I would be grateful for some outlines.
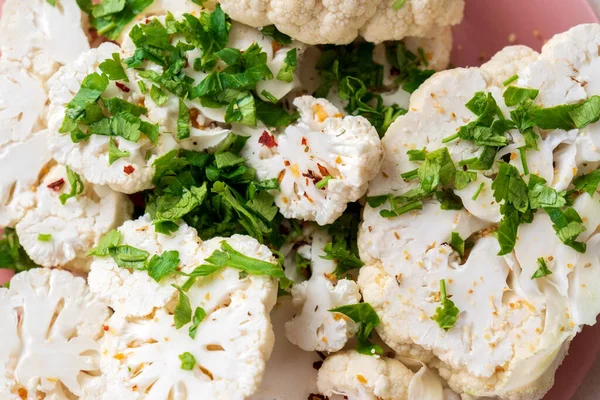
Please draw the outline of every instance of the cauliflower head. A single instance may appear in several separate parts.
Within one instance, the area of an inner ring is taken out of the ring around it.
[[[2,322],[2,337],[0,369],[0,391],[9,398],[33,400],[41,397],[64,400],[77,396],[84,398],[95,388],[99,372],[100,345],[104,332],[103,326],[109,315],[109,309],[91,294],[84,280],[73,276],[69,272],[40,268],[17,274],[11,281],[10,289],[0,289],[0,306]]]
[[[269,0],[220,0],[223,10],[235,20],[251,26],[260,27],[273,24],[282,32],[304,43],[311,44],[348,44],[361,35],[369,42],[382,42],[388,40],[399,40],[409,36],[420,36],[433,37],[439,32],[439,28],[459,23],[462,18],[464,4],[463,0],[408,0],[397,10],[393,2],[383,0],[369,1],[362,0],[354,1],[347,0],[343,1],[322,0],[309,2],[303,1]]]
[[[86,256],[87,251],[94,247],[104,234],[117,227],[130,218],[134,208],[127,196],[116,192],[105,186],[93,185],[83,181],[71,183],[65,166],[56,165],[46,174],[35,192],[35,204],[15,226],[22,246],[34,262],[44,267],[59,266],[70,270],[87,271],[91,258]],[[74,190],[73,185],[83,185],[81,194],[67,200],[64,205],[59,198]]]
[[[317,229],[311,234],[312,244],[302,246],[310,249],[298,249],[299,253],[305,254],[310,262],[312,275],[309,280],[294,285],[291,292],[294,306],[297,311],[296,315],[285,324],[286,338],[307,352],[311,350],[333,352],[341,350],[349,339],[358,331],[358,325],[348,318],[340,314],[328,311],[344,305],[356,304],[362,299],[356,282],[346,279],[335,282],[334,272],[336,268],[336,262],[332,260],[325,260],[320,257],[325,255],[324,247],[333,240],[325,231]]]
[[[328,357],[319,370],[317,383],[319,391],[326,396],[342,395],[351,400],[373,400],[377,399],[388,400],[418,400],[409,396],[409,386],[415,374],[399,361],[389,357],[375,357],[361,354],[353,350],[344,350]]]
[[[3,6],[2,15],[0,22],[0,51],[4,58],[20,62],[31,73],[45,81],[62,65],[72,62],[83,52],[87,51],[90,47],[82,25],[82,17],[81,12],[76,2],[65,0],[57,0],[55,7],[44,0],[7,0]]]
[[[332,223],[343,213],[348,203],[358,200],[366,192],[369,182],[379,169],[382,157],[380,141],[376,131],[367,120],[362,117],[349,116],[343,117],[339,110],[325,99],[316,99],[310,96],[302,96],[293,101],[300,113],[300,121],[289,126],[280,135],[273,135],[268,130],[258,129],[248,141],[242,153],[249,165],[256,169],[260,180],[278,178],[281,190],[275,194],[275,200],[282,214],[287,218],[294,218],[316,222],[320,225]]]
[[[539,53],[528,47],[523,45],[517,45],[513,46],[507,46],[498,52],[487,62],[480,67],[493,77],[492,78],[496,86],[500,86],[510,78],[518,74],[532,63],[539,57]]]
[[[139,399],[149,397],[166,400],[174,390],[185,399],[191,399],[197,393],[216,399],[243,399],[254,393],[260,385],[266,362],[272,351],[274,339],[269,314],[276,301],[277,285],[275,280],[267,276],[245,275],[232,268],[221,269],[212,276],[201,277],[186,293],[190,313],[198,308],[204,310],[206,316],[196,325],[195,336],[190,335],[188,327],[177,329],[174,325],[174,314],[180,313],[181,301],[178,302],[178,291],[172,284],[182,286],[188,278],[181,275],[168,276],[159,282],[150,277],[146,271],[120,268],[112,258],[96,258],[92,264],[89,279],[91,290],[115,310],[115,314],[107,323],[108,329],[102,347],[101,366],[105,381],[106,389],[103,399]],[[126,222],[119,230],[123,243],[156,256],[168,251],[178,251],[178,271],[190,273],[221,247],[223,241],[245,256],[269,262],[273,261],[272,252],[252,238],[238,235],[227,239],[215,238],[203,243],[193,228],[183,225],[171,237],[156,232],[149,217],[145,216],[135,221]],[[186,352],[193,356],[194,362],[183,370],[181,358]]]
[[[97,48],[83,53],[77,60],[58,71],[48,83],[50,90],[50,105],[49,128],[51,133],[50,150],[54,158],[60,163],[69,167],[93,184],[106,185],[117,191],[129,194],[150,188],[154,170],[152,165],[155,159],[178,146],[171,133],[161,132],[155,146],[146,135],[142,135],[137,142],[123,138],[97,134],[93,134],[84,140],[74,141],[71,135],[60,133],[67,107],[80,88],[86,76],[97,71],[100,64],[116,54],[123,58],[123,54],[118,46],[111,43],[106,43]],[[136,84],[139,80],[137,72],[131,69],[126,69],[129,83],[110,81],[107,88],[102,94],[103,98],[121,99],[136,105],[144,104],[144,98]],[[113,154],[117,154],[117,160],[112,160]],[[144,115],[142,121],[150,123]]]

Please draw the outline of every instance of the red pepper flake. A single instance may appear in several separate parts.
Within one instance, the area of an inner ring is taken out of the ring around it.
[[[316,176],[312,170],[308,170],[307,173],[304,173],[302,174],[303,176],[312,180],[314,184],[316,184],[322,180],[322,177]]]
[[[56,192],[59,192],[64,184],[65,184],[65,180],[62,178],[60,178],[60,179],[47,185],[48,188]]]
[[[259,143],[269,148],[270,149],[274,147],[279,146],[278,145],[275,140],[273,135],[270,134],[266,131],[264,131],[259,139]]]
[[[109,326],[105,325],[103,327],[104,331],[108,331],[109,330]]]
[[[330,175],[327,169],[328,168],[323,167],[321,164],[317,163],[317,165],[322,176],[326,176]]]
[[[307,145],[307,141],[305,137],[302,137],[301,143],[304,147],[305,146]]]
[[[129,165],[126,165],[123,170],[125,174],[130,175],[135,171],[135,168],[133,166]]]
[[[286,160],[285,159],[284,164],[286,167],[289,166],[290,166],[290,162]]]
[[[130,88],[123,84],[119,82],[115,82],[116,86],[122,91],[126,93],[129,93],[131,91]]]

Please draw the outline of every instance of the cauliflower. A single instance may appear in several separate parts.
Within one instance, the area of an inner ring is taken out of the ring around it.
[[[0,317],[2,321],[2,336],[0,370],[0,390],[6,398],[32,400],[42,398],[65,400],[74,397],[85,398],[95,386],[99,372],[100,342],[104,333],[103,325],[109,316],[109,309],[92,295],[83,279],[73,277],[69,272],[39,268],[18,274],[11,281],[10,289],[0,289]]]
[[[275,346],[271,357],[267,363],[264,377],[259,390],[248,400],[306,400],[310,394],[317,393],[317,370],[322,358],[315,352],[307,352],[290,343],[285,336],[284,325],[294,314],[291,296],[283,296],[278,298],[277,304],[271,313],[271,319],[274,326],[275,338]]]
[[[414,397],[409,398],[409,386],[414,376],[412,372],[399,361],[391,358],[364,355],[352,350],[346,350],[328,357],[319,370],[317,383],[319,391],[326,396],[342,395],[351,400],[418,400]],[[437,400],[433,398],[427,397],[428,400]]]
[[[369,185],[370,205],[365,208],[358,241],[361,258],[367,265],[361,269],[358,281],[364,300],[373,306],[382,321],[377,330],[384,341],[400,355],[417,358],[438,369],[453,390],[464,396],[490,396],[505,399],[539,399],[551,387],[554,372],[564,356],[572,339],[584,323],[593,323],[600,310],[583,277],[591,278],[598,265],[598,255],[592,247],[597,240],[598,215],[597,194],[575,193],[573,208],[580,216],[586,230],[576,240],[588,244],[588,252],[579,253],[558,238],[554,223],[546,211],[540,210],[519,227],[514,249],[501,257],[499,240],[491,234],[503,216],[491,185],[500,165],[470,171],[470,180],[460,189],[451,189],[462,201],[463,209],[441,209],[442,198],[427,196],[411,211],[389,218],[389,200],[424,185],[418,180],[400,176],[425,164],[411,158],[423,148],[425,157],[444,147],[455,166],[461,161],[480,157],[484,149],[471,140],[448,138],[478,117],[465,106],[480,91],[494,98],[499,111],[506,117],[516,108],[507,107],[503,98],[502,80],[519,73],[517,85],[539,88],[540,94],[533,102],[545,108],[587,98],[583,88],[593,94],[594,85],[585,79],[587,64],[598,58],[594,51],[576,49],[582,36],[600,42],[600,27],[588,26],[551,40],[539,56],[531,52],[521,58],[533,60],[529,66],[522,60],[499,72],[500,59],[510,65],[515,50],[523,55],[526,51],[512,48],[497,56],[484,68],[460,69],[438,73],[423,84],[412,96],[408,114],[400,117],[393,123],[382,141],[386,153],[380,174]],[[593,137],[594,123],[583,129],[568,131],[535,129],[538,150],[527,150],[523,161],[516,150],[526,143],[521,131],[510,129],[505,133],[509,144],[496,154],[496,159],[503,157],[530,183],[533,173],[558,190],[570,189],[578,165],[589,170],[596,167],[577,164],[577,160],[593,161],[592,157],[576,155],[578,141]],[[448,298],[456,309],[456,318],[448,328],[437,314],[445,310]],[[552,51],[580,60],[571,68],[568,62],[558,62],[548,55]],[[471,245],[465,253],[455,241],[456,234]],[[543,265],[552,273],[536,277]],[[575,70],[582,75],[571,79]],[[522,171],[525,161],[529,172]],[[590,38],[588,29],[595,32]]]
[[[264,100],[269,100],[261,93],[265,91],[279,100],[295,89],[300,85],[299,79],[295,77],[289,83],[275,78],[283,67],[287,53],[295,48],[297,55],[297,60],[301,59],[305,46],[297,41],[287,45],[281,45],[257,30],[233,21],[227,47],[245,51],[256,42],[267,56],[267,66],[273,74],[273,78],[259,81],[256,87],[257,94]],[[229,134],[230,130],[221,127],[225,122],[226,106],[217,108],[204,106],[200,99],[186,99],[185,104],[190,110],[191,120],[190,137],[179,142],[182,147],[191,150],[199,151],[215,146]],[[164,104],[158,105],[153,101],[147,101],[145,105],[149,111],[149,118],[163,126],[170,132],[177,132],[177,118],[179,111],[179,100],[177,96],[168,94],[168,98]],[[182,70],[195,81],[194,87],[210,75],[206,72],[195,70],[192,62]],[[122,46],[126,57],[132,56],[137,48],[128,34]],[[144,68],[163,74],[164,68],[150,61],[144,61]],[[187,59],[192,60],[202,57],[202,50],[197,48],[187,52]],[[171,40],[173,45],[185,41],[182,34],[174,34]],[[149,79],[142,79],[146,86],[151,89],[153,82]],[[166,16],[155,17],[161,24],[165,24]],[[221,61],[219,68],[226,68],[225,64]]]
[[[165,277],[159,282],[152,279],[146,271],[120,268],[112,258],[96,258],[93,262],[88,280],[92,290],[116,312],[107,323],[107,333],[102,345],[101,367],[105,381],[104,399],[139,399],[148,397],[166,400],[175,391],[181,399],[191,399],[198,392],[211,399],[242,399],[248,397],[258,389],[274,340],[269,314],[276,301],[277,285],[275,279],[265,276],[241,274],[238,270],[231,268],[222,269],[211,276],[200,278],[185,294],[191,306],[190,313],[198,307],[205,311],[206,317],[198,324],[194,338],[188,332],[188,328],[176,329],[174,325],[174,313],[180,313],[177,290],[171,284],[183,285],[188,278],[179,274]],[[244,255],[272,263],[273,257],[268,249],[250,237],[236,235],[227,239],[215,238],[203,243],[194,230],[184,224],[171,237],[156,232],[149,217],[145,216],[119,227],[121,242],[157,256],[167,251],[178,251],[178,271],[188,274],[221,247],[223,241]],[[181,357],[189,352],[195,361],[183,370]]]
[[[96,245],[102,236],[110,230],[119,226],[126,220],[130,218],[133,211],[132,205],[127,197],[104,186],[94,185],[82,181],[84,193],[74,198],[68,199],[64,206],[59,199],[60,195],[71,192],[72,188],[65,166],[55,166],[47,173],[35,192],[35,207],[28,211],[16,226],[21,245],[31,258],[39,265],[48,267],[59,266],[72,270],[85,271],[89,268],[90,258],[86,256],[87,251]]]
[[[255,27],[260,27],[273,24],[282,32],[302,42],[309,44],[346,44],[352,42],[360,33],[367,41],[378,42],[403,39],[408,36],[422,36],[433,37],[439,33],[439,27],[457,24],[462,18],[464,4],[463,0],[407,0],[399,10],[395,9],[393,2],[385,0],[368,1],[364,0],[352,1],[315,1],[311,2],[278,0],[220,0],[223,9],[233,19]]]
[[[341,280],[334,284],[335,278],[333,273],[336,268],[336,261],[322,259],[321,256],[325,255],[324,248],[326,244],[331,242],[331,238],[326,232],[317,229],[312,234],[312,244],[303,246],[309,247],[308,252],[298,248],[298,253],[308,253],[306,258],[311,262],[311,276],[309,280],[294,285],[291,292],[294,306],[298,311],[294,317],[285,324],[286,337],[294,344],[307,351],[315,350],[320,351],[334,352],[342,349],[348,339],[358,331],[358,324],[340,314],[332,313],[328,310],[345,305],[356,304],[360,301],[361,296],[356,282],[346,279]]]
[[[62,65],[72,62],[83,52],[89,50],[89,44],[81,23],[81,12],[76,2],[68,0],[57,0],[55,7],[44,0],[7,0],[3,7],[2,18],[0,22],[0,51],[5,58],[22,62],[24,67],[29,71],[45,81]]]
[[[332,223],[343,213],[348,203],[358,200],[366,191],[369,182],[379,169],[382,156],[378,134],[364,117],[344,116],[327,100],[304,96],[297,98],[294,102],[300,113],[300,121],[287,127],[283,133],[274,136],[266,130],[260,129],[250,138],[242,152],[249,165],[256,169],[260,180],[278,178],[281,190],[275,194],[276,203],[284,217],[313,221],[321,225]]]
[[[508,46],[498,52],[487,62],[480,67],[482,69],[492,76],[493,81],[495,85],[500,86],[506,81],[514,76],[519,74],[521,70],[527,67],[539,57],[539,53],[526,46],[520,45],[516,45],[514,46]]]
[[[50,105],[49,128],[51,133],[50,148],[53,156],[59,163],[68,166],[91,183],[108,186],[117,191],[130,194],[150,188],[154,170],[152,165],[155,159],[178,146],[170,133],[160,133],[156,147],[145,134],[136,142],[120,138],[93,134],[88,139],[75,143],[69,135],[59,133],[64,120],[66,107],[79,89],[84,78],[97,70],[100,63],[111,58],[113,53],[122,54],[119,47],[110,43],[106,43],[97,48],[84,53],[74,62],[62,68],[49,80],[50,94]],[[139,79],[135,70],[127,69],[129,84],[125,85],[118,82],[111,81],[102,95],[106,98],[117,97],[136,104],[144,100],[136,83]],[[130,153],[109,164],[109,157],[111,144],[117,147],[117,151]]]

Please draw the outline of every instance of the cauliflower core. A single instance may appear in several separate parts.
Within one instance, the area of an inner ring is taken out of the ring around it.
[[[83,279],[73,277],[69,272],[39,268],[18,274],[11,281],[10,289],[0,289],[0,319],[1,323],[0,366],[0,392],[8,399],[21,399],[34,400],[40,398],[63,400],[74,398],[90,398],[98,381],[100,341],[104,333],[103,324],[109,316],[109,309],[92,295]]]
[[[2,11],[2,17],[0,21],[0,52],[4,58],[21,62],[28,71],[45,81],[62,65],[72,62],[83,52],[89,50],[89,44],[81,22],[82,18],[80,10],[76,2],[68,0],[57,0],[55,7],[44,0],[5,0]]]
[[[435,197],[424,201],[422,208],[391,218],[383,218],[379,211],[390,208],[388,204],[365,208],[358,241],[361,258],[367,265],[361,269],[358,281],[365,301],[373,306],[382,321],[377,333],[400,355],[419,359],[439,369],[441,375],[457,393],[475,396],[497,396],[503,399],[521,398],[538,399],[551,387],[554,373],[581,324],[595,321],[598,303],[588,291],[582,279],[598,267],[595,231],[599,225],[596,202],[585,192],[576,197],[573,207],[585,222],[586,230],[577,240],[589,243],[587,253],[581,254],[559,241],[546,211],[538,210],[531,223],[520,225],[515,250],[505,256],[495,256],[500,250],[497,238],[491,235],[502,216],[491,187],[496,170],[475,171],[474,180],[455,193],[462,201],[464,210],[443,210]],[[401,195],[418,186],[416,181],[401,179],[401,174],[418,168],[421,164],[410,160],[407,151],[414,149],[431,152],[445,146],[454,163],[480,156],[483,148],[468,140],[441,142],[477,117],[464,106],[478,92],[491,93],[503,115],[508,116],[511,110],[504,105],[502,82],[518,72],[518,86],[528,86],[541,89],[535,103],[547,107],[584,99],[596,92],[585,66],[598,58],[596,44],[587,55],[575,43],[600,43],[600,26],[577,28],[550,41],[540,56],[524,48],[511,48],[503,51],[482,68],[459,69],[438,73],[423,84],[412,96],[408,114],[397,118],[382,141],[386,157],[380,173],[370,184],[368,196]],[[581,160],[592,161],[591,157],[577,155],[577,141],[593,138],[594,123],[582,130],[543,132],[536,127],[538,151],[526,150],[529,173],[538,175],[558,190],[569,188]],[[440,280],[445,282],[448,294],[459,311],[456,323],[446,332],[432,318],[440,304]],[[520,131],[511,130],[506,133],[511,143],[500,151],[495,157],[511,156],[509,163],[522,172],[522,162],[517,149],[525,143]],[[450,245],[453,232],[472,242],[474,246],[462,257]],[[558,49],[580,63],[558,65],[547,54]],[[547,261],[552,274],[540,279],[531,278],[539,267],[539,258]],[[573,71],[578,71],[583,75],[573,77]],[[587,82],[578,88],[578,82]]]
[[[368,1],[362,0],[327,1],[323,0],[308,2],[304,1],[272,0],[220,0],[223,9],[233,19],[255,27],[260,27],[273,24],[282,32],[304,43],[311,44],[346,44],[352,42],[359,35],[371,42],[382,42],[388,40],[399,40],[409,36],[433,37],[439,33],[440,28],[459,23],[463,17],[464,0],[407,0],[399,10],[394,9],[394,2],[383,0]]]
[[[83,80],[87,75],[98,71],[98,65],[107,59],[111,59],[114,52],[124,58],[119,47],[110,43],[104,43],[99,48],[86,51],[74,62],[62,68],[49,81],[50,112],[49,121],[49,128],[51,132],[50,149],[54,158],[60,163],[68,166],[93,184],[107,185],[117,191],[129,194],[150,188],[154,170],[152,166],[155,159],[178,146],[170,133],[160,134],[156,147],[144,134],[136,143],[120,137],[116,139],[110,136],[92,134],[89,139],[74,143],[69,134],[58,133],[64,120],[66,107],[78,91]],[[102,96],[106,98],[116,97],[135,104],[143,104],[144,99],[137,85],[137,72],[131,69],[126,69],[130,83],[125,84],[112,81]],[[112,139],[119,150],[130,154],[109,164],[109,144]]]
[[[376,131],[364,117],[344,116],[327,100],[304,96],[293,101],[300,113],[300,121],[289,126],[280,135],[273,135],[267,130],[259,130],[250,138],[242,152],[249,165],[256,169],[260,180],[277,178],[280,184],[280,191],[275,193],[275,200],[282,214],[287,218],[294,218],[317,222],[320,226],[334,222],[345,210],[348,203],[358,200],[366,192],[368,183],[378,171],[381,164],[382,155],[379,137]]]
[[[107,323],[106,339],[103,341],[101,367],[107,386],[103,399],[140,399],[145,398],[168,399],[175,393],[182,399],[192,399],[200,393],[208,399],[243,399],[253,394],[258,388],[274,343],[269,314],[276,301],[277,285],[275,280],[266,276],[242,275],[237,269],[226,268],[209,277],[201,278],[187,291],[192,311],[201,306],[207,315],[198,326],[194,340],[188,335],[188,325],[178,330],[174,326],[174,314],[179,292],[170,284],[183,284],[188,278],[179,275],[168,277],[157,283],[144,271],[119,268],[111,258],[96,258],[92,264],[89,280],[91,289],[116,312]],[[220,247],[223,239],[236,250],[247,256],[271,262],[273,258],[268,248],[249,237],[237,235],[227,239],[217,238],[202,242],[195,230],[183,224],[171,237],[156,232],[149,217],[145,216],[135,221],[127,222],[119,229],[123,243],[148,252],[152,255],[171,250],[179,251],[179,271],[189,273]],[[182,370],[179,355],[190,352],[196,358],[196,363],[191,370]]]
[[[328,311],[341,306],[358,303],[361,297],[357,283],[347,279],[339,280],[336,285],[333,273],[336,268],[336,261],[321,259],[325,253],[323,249],[326,244],[331,242],[331,238],[325,231],[315,230],[312,234],[312,244],[303,246],[309,249],[299,248],[298,252],[307,255],[311,263],[311,278],[307,281],[296,284],[292,287],[292,295],[294,307],[298,310],[296,316],[286,323],[285,328],[287,338],[302,349],[308,351],[312,350],[334,352],[342,349],[348,339],[354,335],[358,329],[358,325],[345,316]]]

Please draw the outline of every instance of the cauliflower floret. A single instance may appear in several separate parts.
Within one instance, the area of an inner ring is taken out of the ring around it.
[[[242,399],[248,397],[258,389],[274,340],[269,314],[276,301],[277,285],[275,280],[266,276],[242,275],[236,269],[226,268],[209,277],[201,278],[186,292],[193,312],[198,306],[205,310],[207,317],[198,325],[195,340],[189,336],[187,327],[177,330],[174,326],[174,314],[177,303],[177,291],[171,284],[183,285],[187,277],[179,275],[166,277],[158,283],[150,278],[145,271],[120,268],[111,258],[96,258],[92,264],[89,279],[91,290],[96,293],[115,310],[114,316],[107,322],[108,330],[102,346],[101,368],[106,382],[106,390],[102,399],[140,399],[148,397],[166,400],[174,390],[184,399],[190,399],[199,392],[211,399]],[[222,246],[220,242],[225,241],[237,251],[247,256],[273,263],[273,257],[269,249],[250,237],[237,235],[227,239],[217,238],[202,242],[195,230],[183,224],[171,237],[156,232],[149,217],[145,216],[136,221],[127,222],[120,228],[121,242],[148,252],[152,255],[171,250],[179,251],[179,271],[189,273]],[[190,352],[197,361],[192,370],[182,370],[179,355]]]
[[[156,146],[143,134],[137,142],[115,137],[93,134],[89,139],[74,143],[69,134],[58,133],[64,120],[66,107],[80,88],[82,81],[87,75],[97,71],[100,63],[111,58],[113,53],[117,53],[124,58],[119,47],[110,43],[106,43],[97,48],[84,53],[73,63],[60,69],[49,82],[50,92],[50,107],[49,128],[51,132],[50,149],[54,158],[60,163],[68,166],[91,183],[108,186],[117,191],[125,193],[133,193],[150,188],[154,170],[152,165],[155,159],[178,146],[171,134],[164,131],[163,127]],[[102,96],[107,98],[118,97],[135,104],[144,100],[136,83],[139,79],[135,70],[126,69],[130,83],[120,87],[112,80]],[[119,150],[130,153],[109,165],[109,144],[112,139]]]
[[[42,130],[45,125],[45,105],[48,97],[43,85],[38,79],[28,73],[26,69],[19,63],[2,58],[0,62],[0,122],[3,128],[0,138],[0,150],[8,144],[25,140],[30,137],[32,133]]]
[[[39,265],[48,267],[59,266],[70,270],[87,271],[91,259],[86,256],[87,251],[94,247],[105,233],[118,226],[131,217],[133,210],[132,204],[127,197],[104,186],[94,185],[82,181],[84,192],[80,195],[70,199],[63,205],[59,199],[59,195],[71,192],[72,187],[68,179],[66,168],[62,166],[54,166],[35,191],[35,207],[28,211],[16,226],[21,245],[31,258]],[[41,240],[41,235],[50,235],[49,239]]]
[[[501,86],[504,82],[515,75],[519,75],[520,71],[527,67],[537,59],[540,54],[527,46],[519,45],[508,46],[498,52],[487,62],[481,66],[482,69],[492,76],[493,81],[497,86]]]
[[[361,28],[359,34],[370,42],[381,42],[389,40],[398,40],[409,36],[426,37],[432,38],[440,34],[446,27],[460,23],[463,17],[464,0],[407,0],[399,10],[393,9],[393,2],[382,0],[374,14]]]
[[[335,354],[327,358],[319,370],[317,384],[320,392],[328,397],[336,394],[345,396],[350,400],[409,400],[409,386],[415,374],[397,360],[390,358],[364,355],[352,350],[347,350]]]
[[[68,0],[57,0],[55,7],[44,0],[7,0],[3,7],[0,23],[0,51],[3,57],[23,63],[24,67],[45,81],[62,65],[72,62],[83,52],[89,50],[89,44],[81,23],[81,12],[76,2]]]
[[[258,43],[262,50],[267,56],[267,65],[273,74],[273,79],[263,80],[257,83],[256,92],[264,100],[262,93],[266,91],[279,100],[301,85],[294,73],[294,79],[289,83],[275,78],[283,67],[287,53],[293,49],[297,51],[297,60],[301,60],[305,46],[298,42],[283,46],[274,41],[257,30],[238,23],[233,22],[227,47],[234,48],[244,51],[254,43]],[[190,137],[180,141],[182,147],[189,150],[201,151],[214,146],[224,139],[231,131],[221,127],[225,122],[226,107],[213,108],[204,106],[199,99],[190,100],[186,98],[185,102],[190,111],[191,118]],[[165,103],[159,106],[151,100],[146,101],[145,105],[149,110],[148,115],[150,119],[165,127],[168,132],[177,132],[177,119],[179,111],[179,97],[168,93],[169,98]],[[196,86],[210,74],[195,70],[192,62],[182,70],[195,81]],[[123,51],[127,57],[132,56],[136,50],[136,46],[128,35],[123,44]],[[145,60],[143,67],[158,73],[163,73],[163,67]],[[201,57],[202,52],[199,48],[188,52],[186,57],[191,60]],[[182,35],[177,34],[172,36],[171,40],[173,45],[184,40]],[[153,83],[150,79],[142,79],[148,88],[152,87]],[[167,17],[161,16],[154,18],[164,25]],[[225,64],[221,62],[220,67],[225,68]],[[176,16],[179,21],[184,17]]]
[[[290,296],[283,296],[278,298],[277,304],[271,313],[271,320],[274,326],[275,340],[275,346],[271,357],[267,363],[263,380],[259,390],[248,400],[306,400],[310,394],[317,393],[317,369],[314,365],[320,362],[321,358],[317,352],[307,352],[292,344],[285,338],[284,323],[293,317],[295,310]]]
[[[92,295],[83,279],[73,277],[69,272],[39,268],[18,274],[11,281],[10,289],[0,289],[0,307],[2,318],[2,336],[0,370],[0,390],[4,395],[12,394],[11,398],[33,400],[42,397],[60,400],[72,398],[72,394],[84,398],[98,378],[100,342],[104,332],[103,326],[109,315],[109,309]]]
[[[297,311],[296,316],[286,323],[285,328],[287,338],[302,349],[308,351],[314,350],[332,352],[342,350],[347,340],[357,332],[359,326],[351,320],[329,311],[329,310],[345,305],[356,304],[362,299],[356,282],[346,279],[333,283],[334,277],[333,273],[336,268],[336,262],[332,260],[325,260],[320,257],[326,254],[323,249],[327,243],[331,242],[331,238],[325,231],[315,230],[312,234],[312,244],[303,246],[310,247],[306,258],[311,262],[311,278],[307,281],[294,285],[292,291],[293,304]],[[300,249],[297,251],[306,253]]]
[[[464,4],[463,0],[408,0],[398,11],[393,8],[394,3],[386,0],[362,1],[314,1],[310,2],[279,0],[220,0],[223,9],[233,19],[255,27],[259,27],[273,24],[281,31],[302,42],[309,44],[346,44],[352,42],[359,34],[372,42],[381,42],[387,40],[399,40],[409,36],[421,36],[434,37],[439,31],[439,27],[457,24],[462,18]]]
[[[287,127],[283,133],[274,136],[266,130],[260,129],[250,138],[242,152],[249,165],[256,169],[260,180],[278,178],[280,185],[280,191],[275,193],[275,200],[282,214],[287,218],[296,218],[304,220],[315,221],[320,225],[332,223],[343,213],[348,203],[358,200],[366,191],[369,182],[377,172],[381,163],[382,155],[380,141],[376,131],[364,117],[344,116],[327,100],[304,96],[293,101],[300,111],[300,121]]]

